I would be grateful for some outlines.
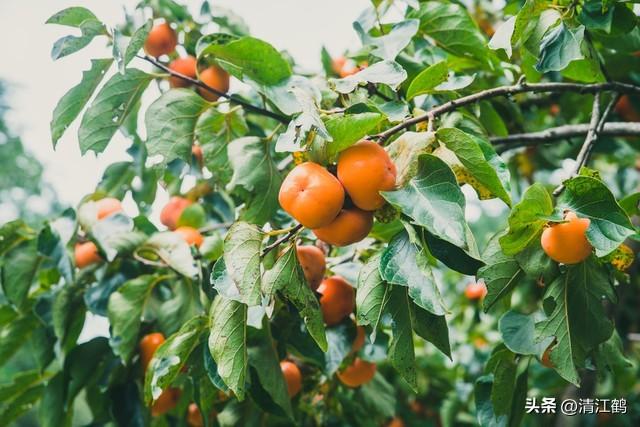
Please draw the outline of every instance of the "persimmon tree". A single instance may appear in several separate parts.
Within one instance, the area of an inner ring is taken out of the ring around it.
[[[640,29],[632,3],[608,1],[509,1],[497,10],[488,2],[375,0],[353,24],[362,44],[345,53],[321,51],[322,72],[310,73],[268,41],[254,38],[240,16],[205,2],[197,13],[171,0],[144,0],[113,29],[84,7],[65,8],[46,22],[80,31],[54,42],[52,57],[59,60],[94,42],[110,45],[113,56],[93,59],[79,82],[58,102],[50,124],[54,147],[72,123],[78,121],[77,141],[82,152],[103,153],[118,132],[128,143],[129,160],[109,165],[95,191],[77,206],[38,226],[18,219],[1,227],[0,365],[19,357],[32,360],[0,386],[0,424],[6,425],[37,404],[39,426],[69,426],[82,403],[87,424],[146,425],[521,425],[562,424],[562,414],[524,415],[526,397],[627,398],[629,412],[617,420],[629,425],[640,416],[637,382],[638,278],[633,263],[637,249],[639,101]],[[109,318],[109,336],[78,342],[88,313]],[[154,201],[160,188],[171,196],[155,223]],[[596,421],[594,414],[581,416],[584,423]],[[137,210],[122,208],[126,197]]]

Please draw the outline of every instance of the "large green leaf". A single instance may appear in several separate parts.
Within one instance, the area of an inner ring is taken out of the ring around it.
[[[210,353],[217,365],[218,373],[224,382],[235,394],[239,400],[243,400],[245,395],[245,383],[248,359],[247,348],[247,325],[247,306],[242,303],[217,296],[211,305],[210,316],[211,331],[209,336],[208,345]]]
[[[243,222],[236,222],[230,228],[224,242],[224,254],[223,256],[227,271],[239,290],[243,302],[250,306],[259,305],[261,300],[261,282],[260,257],[263,234],[256,226]]]
[[[508,181],[504,183],[495,167],[504,164],[489,144],[489,151],[485,151],[482,139],[455,128],[440,128],[436,133],[438,140],[442,143],[450,150],[454,152],[456,156],[472,176],[493,195],[503,200],[506,204],[510,206],[511,200],[509,193]]]
[[[37,326],[38,326],[39,322],[35,316],[31,315],[23,315],[0,328],[0,367],[7,363],[16,351],[18,351]]]
[[[515,259],[507,257],[489,262],[486,266],[479,269],[477,277],[483,279],[487,288],[487,294],[483,301],[483,308],[486,313],[499,301],[503,298],[508,296],[514,288],[525,276],[524,271]]]
[[[407,292],[407,289],[401,286],[391,286],[389,300],[385,308],[385,312],[390,316],[392,331],[392,338],[389,344],[388,355],[390,363],[413,389],[417,391],[417,378],[415,362],[415,355],[413,341],[412,324],[409,305],[410,303]]]
[[[327,144],[326,150],[328,158],[332,159],[340,152],[344,150],[360,140],[367,135],[383,120],[383,116],[379,113],[367,112],[357,114],[347,114],[329,119],[325,124],[328,132],[331,136],[333,140]]]
[[[208,326],[208,319],[204,316],[197,316],[187,322],[174,334],[167,338],[157,349],[153,355],[145,374],[145,401],[150,402],[158,398],[163,390],[167,388],[180,372],[192,352],[199,343],[201,336]]]
[[[228,156],[233,172],[231,180],[227,186],[228,192],[240,188],[250,194],[246,201],[245,209],[241,215],[242,219],[252,223],[262,224],[270,219],[279,207],[278,198],[278,193],[282,180],[280,173],[269,151],[269,147],[265,141],[256,137],[245,137],[234,140],[227,146]]]
[[[147,138],[146,145],[150,156],[161,155],[165,164],[175,159],[179,158],[186,161],[190,159],[193,144],[195,136],[195,128],[199,117],[211,105],[192,90],[184,89],[173,89],[166,92],[152,104],[146,112],[145,121],[147,132]]]
[[[572,61],[582,59],[583,55],[581,47],[584,37],[584,33],[585,27],[582,25],[576,28],[569,28],[562,21],[558,26],[550,30],[544,37],[541,42],[539,59],[536,65],[536,70],[542,73],[553,71],[560,71],[566,68]]]
[[[407,287],[409,295],[416,304],[434,315],[444,315],[446,311],[444,304],[425,254],[410,238],[408,232],[404,231],[395,236],[384,251],[381,258],[379,267],[382,279],[389,283]]]
[[[152,251],[164,262],[170,267],[179,273],[190,278],[196,276],[199,271],[192,254],[190,247],[181,236],[176,233],[170,232],[160,232],[152,235],[144,244],[143,249],[148,249]]]
[[[520,252],[531,243],[534,238],[537,237],[548,221],[545,217],[551,215],[553,211],[553,203],[549,194],[543,185],[539,183],[535,183],[525,191],[519,203],[514,206],[509,216],[509,228],[507,233],[500,238],[500,245],[504,253],[508,255],[514,255]]]
[[[565,379],[579,386],[580,380],[577,370],[586,366],[586,359],[595,348],[610,337],[613,331],[613,324],[607,315],[602,304],[604,298],[613,301],[615,296],[608,272],[593,257],[579,264],[568,266],[566,271],[549,285],[545,294],[544,305],[548,318],[536,324],[537,340],[553,337],[557,341],[550,353],[550,358],[555,370]]]
[[[535,323],[541,320],[542,316],[535,313],[527,315],[513,311],[508,311],[500,318],[498,327],[505,345],[511,351],[518,354],[538,356],[543,353],[553,340],[551,339],[540,341],[536,341],[535,332]]]
[[[439,85],[443,83],[448,79],[449,71],[446,61],[440,61],[426,68],[412,80],[407,91],[407,99],[411,99],[416,96],[429,93]]]
[[[278,51],[270,44],[262,40],[248,36],[240,38],[224,34],[212,34],[203,37],[198,41],[196,50],[198,57],[209,55],[232,65],[236,75],[241,78],[245,76],[255,81],[268,85],[274,85],[292,75],[290,65]]]
[[[371,49],[371,54],[384,60],[394,60],[397,56],[411,41],[413,37],[418,31],[420,24],[419,20],[412,19],[402,21],[393,25],[389,32],[378,37],[373,37],[366,33],[366,32],[358,22],[354,22],[354,27],[360,38],[365,46]]]
[[[410,302],[410,310],[412,327],[416,334],[431,343],[451,360],[451,350],[449,338],[449,333],[446,319],[444,315],[435,315],[422,308],[413,302]]]
[[[107,311],[109,320],[111,326],[110,343],[114,353],[122,359],[125,363],[128,363],[136,348],[139,332],[146,303],[154,286],[158,283],[166,278],[166,276],[148,275],[144,275],[125,282],[116,292],[112,293],[109,299]]]
[[[467,233],[468,227],[465,220],[465,198],[457,183],[455,176],[447,164],[435,156],[427,154],[421,154],[418,159],[417,175],[399,190],[381,193],[386,200],[398,208],[406,215],[412,218],[414,223],[424,227],[431,233],[439,238],[450,242],[464,249],[468,249]]]
[[[376,333],[382,317],[384,308],[388,300],[390,287],[382,278],[379,267],[380,263],[381,255],[378,253],[367,260],[363,267],[360,270],[357,283],[358,283],[356,297],[356,315],[357,323],[361,325],[372,325],[373,330],[372,335],[372,341],[375,341]]]
[[[0,256],[6,255],[5,253],[25,240],[34,238],[36,234],[23,220],[19,219],[17,220],[11,221],[4,224],[0,227]]]
[[[634,228],[625,212],[617,202],[612,194],[603,182],[595,178],[584,176],[579,176],[564,182],[565,189],[558,201],[557,210],[561,211],[567,209],[574,211],[580,217],[590,218],[590,225],[586,233],[588,239],[595,249],[598,257],[605,256],[614,250],[628,237],[635,233]]]
[[[82,329],[84,324],[86,313],[83,296],[80,288],[75,285],[65,285],[56,292],[51,310],[52,312],[52,323],[55,334],[61,344],[62,349],[66,352],[74,347]]]
[[[2,257],[0,264],[0,283],[4,295],[9,302],[17,307],[21,307],[24,303],[36,275],[41,258],[37,250],[36,240],[25,242],[18,246]]]
[[[58,141],[70,124],[74,121],[85,106],[100,83],[113,61],[110,57],[106,59],[95,59],[91,61],[91,68],[83,72],[81,82],[69,90],[58,102],[54,110],[52,119],[50,124],[53,146],[55,148]]]
[[[93,13],[87,9],[82,7],[70,7],[59,12],[50,17],[46,22],[48,24],[55,24],[78,28],[81,30],[81,36],[64,36],[55,42],[51,54],[52,59],[55,60],[76,52],[86,46],[98,35],[108,35],[105,25],[97,19]]]
[[[375,63],[359,72],[341,79],[331,79],[336,91],[345,94],[352,92],[361,84],[372,83],[376,84],[378,83],[388,85],[394,90],[398,88],[400,84],[406,80],[408,74],[397,62],[385,60],[380,62]]]
[[[83,116],[78,133],[80,148],[83,154],[91,150],[97,153],[104,151],[112,137],[125,120],[139,100],[143,92],[154,76],[133,68],[128,68],[124,74],[118,73],[111,77],[101,89]]]

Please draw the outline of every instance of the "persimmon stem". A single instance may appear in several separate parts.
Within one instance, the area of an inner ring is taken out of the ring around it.
[[[287,123],[291,120],[285,116],[258,106],[256,106],[238,97],[218,90],[206,84],[199,80],[195,79],[173,70],[164,64],[147,55],[137,55],[137,57],[150,63],[173,76],[181,79],[210,92],[215,94],[220,97],[225,98],[244,107],[248,110],[253,112],[276,120],[282,123]]]
[[[608,91],[615,91],[621,93],[629,93],[640,94],[640,86],[615,81],[609,82],[589,84],[553,82],[545,83],[528,83],[520,81],[513,85],[501,86],[484,90],[456,99],[451,100],[441,105],[435,107],[431,109],[424,114],[406,120],[382,132],[371,137],[381,142],[383,142],[393,135],[410,127],[416,124],[427,121],[432,117],[435,118],[440,115],[483,100],[504,96],[509,96],[522,93],[567,92],[576,92],[582,94],[593,94]]]
[[[287,233],[272,243],[264,248],[261,255],[262,257],[266,256],[269,252],[277,247],[281,244],[290,240],[303,228],[303,224],[298,224],[290,228]]]

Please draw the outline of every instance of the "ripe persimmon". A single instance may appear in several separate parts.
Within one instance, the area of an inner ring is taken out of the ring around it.
[[[153,27],[150,31],[145,42],[144,47],[146,53],[154,57],[158,57],[163,55],[172,53],[175,49],[178,41],[176,32],[171,27],[168,23],[162,23]]]
[[[367,383],[373,379],[377,368],[375,363],[365,361],[359,358],[355,358],[352,363],[352,364],[336,374],[339,380],[348,387],[355,388]]]
[[[113,198],[108,197],[96,201],[97,211],[97,217],[99,220],[109,216],[115,213],[120,212],[123,210],[120,200]]]
[[[402,419],[398,417],[394,417],[393,419],[389,421],[386,425],[386,427],[404,427],[405,425]]]
[[[331,67],[334,72],[342,78],[355,74],[360,71],[367,66],[366,62],[356,66],[355,62],[343,56],[339,56],[332,59]]]
[[[305,227],[314,229],[330,224],[339,214],[344,201],[344,190],[338,179],[317,163],[310,162],[304,162],[292,169],[282,183],[279,193],[279,202],[282,208]]]
[[[472,300],[477,300],[481,299],[485,297],[487,293],[487,289],[484,283],[472,282],[466,286],[464,293],[467,299]]]
[[[169,388],[162,391],[161,395],[153,403],[151,409],[151,415],[154,417],[160,416],[166,413],[174,408],[177,404],[180,397],[180,390],[176,388]]]
[[[192,403],[188,405],[186,421],[190,427],[204,427],[204,420],[200,411],[196,403]]]
[[[189,245],[195,245],[196,247],[200,247],[205,239],[198,230],[192,227],[186,226],[182,226],[175,229],[174,232],[180,235],[185,241]]]
[[[151,333],[146,335],[140,340],[139,347],[141,364],[144,372],[146,372],[148,366],[153,357],[154,354],[158,347],[165,341],[165,336],[161,333],[157,332],[155,333]]]
[[[544,230],[541,237],[541,244],[544,251],[550,258],[558,262],[566,264],[575,264],[581,262],[590,256],[592,252],[592,246],[586,238],[586,233],[591,221],[587,218],[579,218],[574,212],[567,212],[564,218],[566,222],[551,225]]]
[[[321,309],[325,323],[330,326],[340,323],[343,319],[351,314],[355,307],[355,289],[343,278],[337,275],[324,279],[316,291],[321,294],[320,301]]]
[[[351,351],[352,353],[356,353],[364,346],[365,340],[365,331],[364,327],[360,326],[356,326],[356,337],[353,342]]]
[[[280,366],[287,385],[287,390],[290,397],[293,397],[299,393],[302,388],[302,376],[300,370],[296,364],[290,361],[285,360],[280,362]]]
[[[189,55],[173,60],[168,66],[171,70],[193,79],[197,78],[197,61],[195,57]],[[190,86],[189,82],[177,76],[170,76],[169,81],[171,88],[182,88]]]
[[[550,354],[553,347],[552,343],[545,351],[542,356],[541,361],[542,365],[548,368],[554,369],[554,366],[551,360]]]
[[[201,167],[203,166],[203,159],[204,161],[203,155],[203,151],[201,146],[197,144],[193,144],[195,145],[192,145],[192,154],[195,158],[198,165]]]
[[[76,244],[74,250],[74,255],[76,267],[80,269],[95,263],[100,262],[101,258],[99,254],[97,246],[93,242],[87,241],[88,242],[80,243]]]
[[[640,121],[640,114],[636,111],[629,98],[628,95],[623,95],[619,99],[614,108],[617,114],[621,116],[625,120],[631,122],[636,122]]]
[[[340,153],[337,165],[337,176],[355,205],[361,209],[371,211],[378,209],[383,206],[385,202],[379,191],[390,191],[395,188],[396,180],[396,167],[385,150],[379,145],[371,141],[363,140]]]
[[[214,65],[207,68],[201,72],[199,77],[201,82],[218,91],[224,93],[228,92],[230,84],[230,78],[228,73],[223,69],[216,65]],[[198,88],[198,91],[202,97],[211,102],[216,101],[219,97],[219,95],[209,90],[202,88]]]
[[[325,256],[321,249],[312,245],[301,245],[296,247],[298,261],[299,261],[304,273],[305,278],[310,288],[315,292],[323,279],[326,268],[326,263]]]
[[[368,235],[373,225],[373,213],[356,208],[343,209],[332,222],[324,226],[312,229],[312,231],[318,239],[335,246],[346,246],[360,241]]]
[[[175,230],[177,226],[178,221],[184,209],[191,205],[193,202],[185,198],[177,196],[173,196],[169,201],[163,208],[160,214],[160,221],[171,230]]]

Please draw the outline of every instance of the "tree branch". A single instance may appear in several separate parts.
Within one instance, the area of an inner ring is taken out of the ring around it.
[[[218,90],[202,82],[170,69],[169,67],[147,55],[137,55],[137,57],[150,63],[173,76],[177,77],[203,89],[215,94],[220,97],[226,98],[235,103],[241,105],[248,110],[253,112],[276,120],[282,123],[286,124],[291,120],[285,116],[258,106],[253,105],[238,97]]]
[[[592,94],[607,91],[614,91],[622,93],[629,93],[640,94],[640,86],[619,82],[610,82],[591,84],[567,83],[556,82],[548,83],[535,83],[529,84],[525,82],[519,82],[514,85],[496,87],[480,91],[464,97],[453,100],[433,108],[422,115],[408,119],[399,124],[371,137],[383,142],[391,136],[396,133],[406,129],[413,125],[429,120],[430,117],[434,118],[440,115],[457,109],[464,106],[488,99],[503,96],[509,96],[522,93],[565,92],[575,92],[583,94]]]
[[[553,141],[582,136],[586,135],[589,129],[589,124],[578,124],[574,125],[565,125],[544,130],[544,131],[509,135],[504,137],[491,137],[490,141],[499,153],[518,148],[543,144]],[[608,136],[640,136],[640,122],[608,122],[598,132],[599,135]]]
[[[281,244],[291,239],[303,228],[302,224],[298,224],[292,228],[284,235],[263,249],[261,257],[265,256],[272,250]]]

